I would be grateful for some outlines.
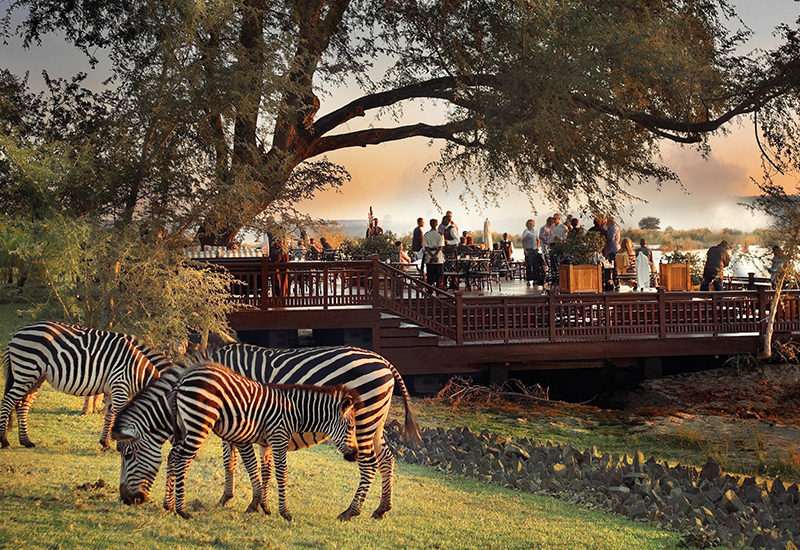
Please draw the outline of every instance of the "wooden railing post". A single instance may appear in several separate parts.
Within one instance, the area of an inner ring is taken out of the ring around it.
[[[666,338],[666,299],[665,301],[666,293],[665,288],[660,285],[657,289],[658,304],[659,318],[659,338],[663,339]]]
[[[456,306],[456,340],[458,345],[463,345],[464,341],[464,333],[463,310],[463,293],[460,291],[455,292]]]
[[[379,309],[380,305],[379,299],[380,271],[380,256],[376,254],[371,255],[372,265],[372,280],[373,308]]]
[[[763,286],[759,286],[758,291],[758,331],[762,341],[765,335],[766,331],[768,305],[769,301],[767,295],[767,289]]]
[[[267,256],[262,256],[261,259],[261,310],[268,310],[268,299],[270,280],[269,282],[268,265],[269,260]]]
[[[605,329],[604,340],[610,340],[611,328],[611,318],[610,301],[610,297],[609,293],[603,293],[604,307]]]
[[[551,289],[548,294],[548,310],[549,338],[550,342],[555,342],[556,338],[556,326],[555,317],[556,303],[557,303],[556,299],[557,291],[553,289]]]
[[[755,290],[755,273],[753,272],[748,272],[748,278],[747,289],[750,290]]]

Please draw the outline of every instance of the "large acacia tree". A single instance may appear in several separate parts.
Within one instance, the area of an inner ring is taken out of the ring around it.
[[[95,142],[99,157],[113,157],[124,174],[104,208],[122,223],[146,214],[174,223],[193,224],[207,240],[225,244],[262,213],[285,207],[323,187],[341,185],[348,177],[344,168],[328,162],[326,152],[420,136],[442,141],[441,157],[429,169],[448,186],[453,179],[481,200],[496,201],[510,185],[560,204],[574,199],[599,209],[630,195],[632,185],[677,180],[677,176],[659,161],[658,145],[663,139],[705,148],[708,137],[739,115],[756,117],[768,140],[796,168],[800,79],[800,39],[795,29],[782,27],[783,44],[778,50],[757,55],[738,55],[747,33],[725,30],[736,18],[725,0],[389,0],[159,0],[12,0],[4,32],[21,34],[32,45],[46,32],[60,32],[90,56],[104,51],[112,61],[120,107],[108,117],[117,134],[127,138],[126,146],[109,152]],[[443,119],[407,123],[396,115],[408,101],[436,101],[446,109]],[[341,85],[361,86],[362,96],[321,114],[319,96]],[[374,111],[391,122],[351,131],[348,122]]]

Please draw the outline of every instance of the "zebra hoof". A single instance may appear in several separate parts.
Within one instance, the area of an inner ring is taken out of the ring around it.
[[[218,503],[219,506],[224,507],[225,507],[227,503],[233,496],[233,495],[224,494],[221,498]]]
[[[271,515],[271,512],[269,508],[266,504],[262,502],[259,506],[262,511],[263,511],[264,515]]]
[[[372,518],[377,520],[381,520],[385,518],[386,510],[376,509],[372,514]]]
[[[192,515],[189,513],[185,511],[179,511],[176,513],[184,519],[188,519],[187,520],[192,518]]]
[[[21,442],[21,445],[27,448],[33,448],[36,446],[35,443],[34,443],[30,441],[24,441],[26,442]]]
[[[285,512],[280,515],[288,522],[292,522],[292,517],[290,513],[286,512]]]
[[[350,512],[349,509],[345,511],[338,515],[337,519],[340,521],[347,521],[360,514]]]
[[[0,442],[0,448],[6,449],[11,447],[8,441],[7,440],[3,440],[1,441]]]
[[[260,507],[259,503],[251,502],[251,503],[247,508],[244,513],[254,513],[258,511]]]

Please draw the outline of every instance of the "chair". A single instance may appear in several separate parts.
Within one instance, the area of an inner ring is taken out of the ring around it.
[[[443,276],[444,288],[447,289],[452,287],[457,290],[459,285],[459,277],[463,276],[464,274],[460,268],[462,262],[459,261],[455,250],[444,251],[444,271]]]
[[[510,281],[514,279],[514,273],[509,260],[504,250],[491,250],[491,266],[492,270],[496,275],[499,283],[500,276]]]
[[[625,252],[618,252],[615,256],[614,267],[615,265],[615,282],[614,287],[618,290],[621,283],[623,283],[636,289],[637,287],[637,276],[635,264],[631,264],[628,254]]]

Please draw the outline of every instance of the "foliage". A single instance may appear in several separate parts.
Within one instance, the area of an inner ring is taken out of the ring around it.
[[[702,283],[703,279],[704,260],[694,253],[690,252],[684,252],[680,250],[676,250],[671,253],[663,254],[661,258],[662,263],[675,264],[684,264],[688,262],[690,266],[691,281],[692,285],[698,285]]]
[[[783,186],[775,184],[768,169],[762,182],[758,184],[761,194],[748,206],[751,210],[766,213],[771,216],[773,221],[768,231],[772,244],[780,247],[782,258],[781,265],[774,275],[775,286],[764,335],[764,347],[762,352],[767,358],[773,354],[772,340],[774,323],[778,310],[784,283],[789,280],[797,280],[800,275],[800,258],[797,253],[800,248],[800,194],[800,186],[796,187],[794,195],[787,193]],[[790,162],[791,155],[800,153],[800,151],[784,151],[775,154],[776,161],[772,163],[776,171],[793,170],[796,177],[800,165]]]
[[[566,242],[550,244],[551,253],[562,260],[571,259],[571,263],[578,265],[595,264],[602,256],[602,250],[605,245],[605,241],[598,231],[584,231],[580,228],[569,232]]]
[[[656,230],[660,229],[660,219],[652,216],[644,217],[639,221],[639,228],[643,230]]]
[[[341,244],[339,248],[346,257],[368,259],[371,255],[376,254],[380,255],[382,259],[389,258],[393,261],[399,261],[399,252],[395,244],[397,239],[391,231],[386,231],[381,235],[369,238],[362,238],[357,240],[345,239]]]
[[[4,258],[23,270],[23,284],[6,288],[14,298],[29,304],[29,314],[39,318],[62,320],[96,328],[136,334],[158,348],[183,343],[188,332],[210,330],[221,334],[228,331],[226,315],[232,308],[226,298],[232,278],[202,265],[190,264],[172,241],[159,241],[155,234],[142,238],[131,230],[107,229],[93,223],[57,216],[40,222],[6,224],[2,231],[0,259]]]
[[[531,3],[526,1],[436,0],[429,2],[372,2],[361,0],[257,3],[239,0],[220,3],[192,2],[12,0],[0,34],[19,34],[26,45],[36,44],[46,33],[59,33],[94,59],[97,50],[109,54],[115,91],[91,98],[78,85],[66,84],[65,116],[51,119],[61,140],[75,127],[73,180],[92,184],[85,206],[95,218],[105,214],[104,205],[125,224],[141,214],[182,227],[201,228],[206,238],[225,245],[264,211],[275,213],[322,189],[347,183],[347,170],[325,159],[326,152],[420,136],[445,141],[440,159],[429,166],[430,184],[461,182],[463,201],[496,204],[511,185],[519,188],[533,201],[547,200],[563,205],[577,201],[596,211],[616,208],[638,182],[659,184],[679,178],[659,160],[659,140],[693,144],[707,152],[707,135],[720,130],[734,117],[752,115],[767,138],[767,143],[791,161],[796,140],[800,47],[797,31],[785,25],[778,29],[783,41],[773,52],[739,55],[746,34],[727,31],[722,22],[736,18],[725,0],[691,3],[669,0],[653,5],[615,0]],[[369,128],[351,127],[357,117],[385,113],[396,122],[408,101],[439,102],[446,110],[442,120],[413,124],[373,124]],[[360,84],[365,94],[318,117],[319,94],[351,81]],[[42,144],[51,142],[45,131],[33,136]]]

